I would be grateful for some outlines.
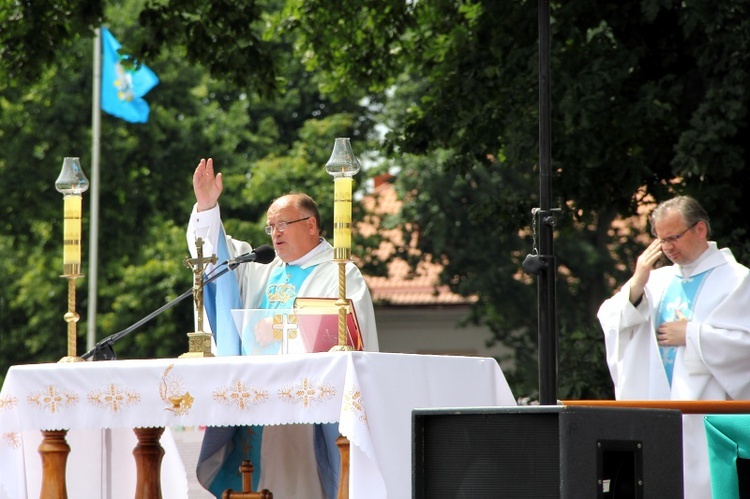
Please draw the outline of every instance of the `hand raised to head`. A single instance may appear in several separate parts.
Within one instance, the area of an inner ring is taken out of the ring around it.
[[[208,160],[202,159],[196,168],[193,177],[193,186],[196,198],[198,211],[204,211],[215,207],[223,189],[223,179],[221,173],[215,174],[213,166],[213,161],[210,157]]]
[[[634,303],[638,302],[643,294],[646,285],[650,276],[651,271],[656,263],[663,254],[661,248],[661,242],[657,239],[651,243],[637,259],[635,271],[630,281],[630,301]]]

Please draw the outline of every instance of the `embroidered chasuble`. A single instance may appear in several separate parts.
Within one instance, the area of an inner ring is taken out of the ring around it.
[[[694,306],[706,277],[710,274],[711,270],[699,274],[687,277],[674,275],[661,300],[656,323],[658,325],[668,322],[684,319],[691,320],[694,310]],[[658,346],[670,387],[672,384],[672,378],[677,346]]]

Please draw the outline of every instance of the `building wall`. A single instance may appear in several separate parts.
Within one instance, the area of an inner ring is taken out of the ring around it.
[[[481,356],[498,358],[502,367],[510,365],[506,359],[509,350],[501,345],[487,346],[487,342],[493,337],[489,328],[471,325],[464,327],[459,326],[460,321],[468,315],[468,306],[436,307],[390,307],[376,306],[375,310],[378,332],[380,351],[395,353]]]

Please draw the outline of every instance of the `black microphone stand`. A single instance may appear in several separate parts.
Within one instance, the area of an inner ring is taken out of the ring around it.
[[[93,356],[93,360],[115,360],[116,358],[112,345],[117,341],[130,333],[147,322],[193,294],[194,289],[190,288],[179,296],[125,329],[111,335],[101,340],[90,350],[81,356],[82,359],[87,359]],[[215,274],[216,268],[202,283],[203,286],[217,279],[229,271],[235,269],[241,262],[227,260],[219,265],[217,268],[226,265],[221,271]]]

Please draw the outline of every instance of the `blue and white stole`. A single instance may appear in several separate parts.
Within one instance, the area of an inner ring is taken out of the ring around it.
[[[206,426],[196,469],[200,483],[217,498],[221,498],[225,489],[241,490],[243,485],[238,469],[242,460],[249,459],[254,464],[253,483],[257,484],[261,474],[260,455],[260,445],[262,434],[262,426],[225,427]],[[240,355],[241,350],[240,334],[230,311],[243,308],[238,285],[234,271],[225,274],[205,286],[204,291],[204,304],[207,317],[216,342],[218,356]],[[225,262],[231,257],[222,227],[219,235],[216,251],[219,261]]]
[[[269,279],[267,287],[260,306],[261,309],[293,308],[294,302],[303,283],[312,271],[314,270],[315,266],[305,268],[295,265],[283,265],[273,270]]]
[[[693,276],[685,277],[674,275],[661,299],[656,322],[658,328],[662,323],[680,320],[679,314],[687,320],[691,320],[693,315],[695,302],[705,281],[711,270]],[[671,385],[677,346],[660,346],[659,351],[667,376],[669,384]]]

